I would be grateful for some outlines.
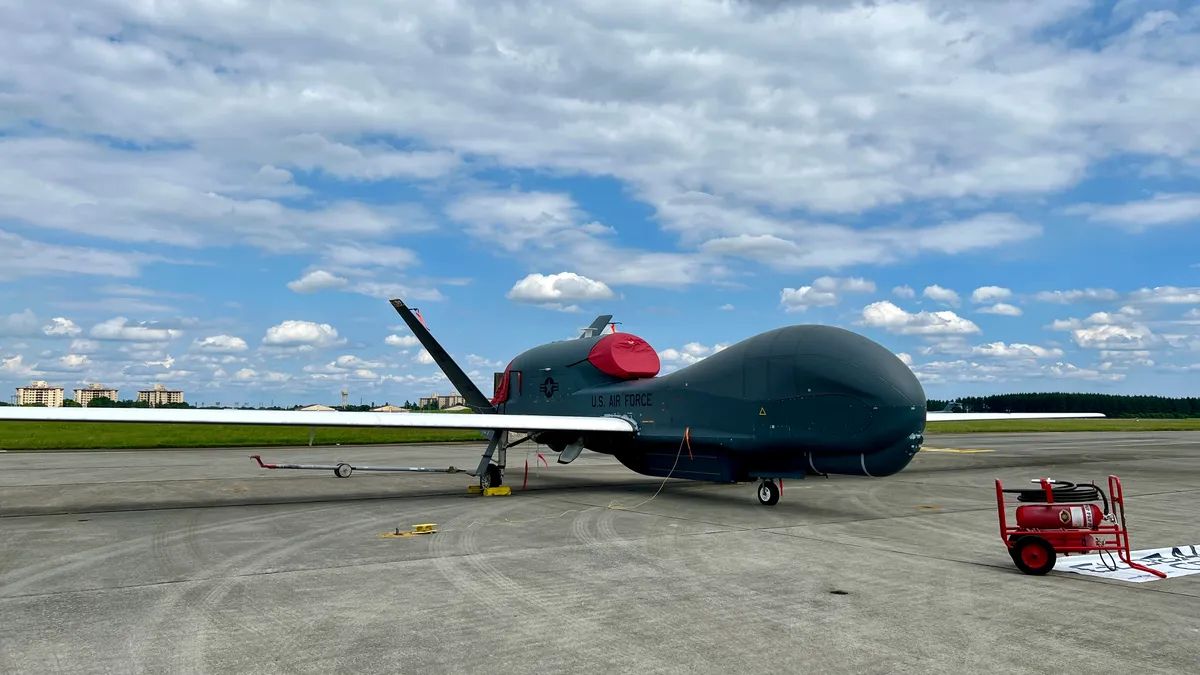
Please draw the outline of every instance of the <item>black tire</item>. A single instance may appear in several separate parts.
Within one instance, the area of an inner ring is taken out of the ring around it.
[[[339,478],[345,478],[350,476],[352,472],[352,466],[346,463],[338,463],[334,469],[334,475]]]
[[[1056,553],[1052,545],[1042,537],[1034,536],[1026,536],[1019,539],[1011,552],[1013,560],[1017,567],[1026,574],[1035,575],[1045,575],[1053,569],[1056,559]]]
[[[501,486],[503,481],[502,473],[499,466],[493,464],[489,464],[486,470],[480,477],[480,485],[481,489],[486,489]]]
[[[759,486],[757,493],[760,504],[767,506],[772,506],[778,503],[780,496],[780,491],[778,485],[773,481],[762,481]]]

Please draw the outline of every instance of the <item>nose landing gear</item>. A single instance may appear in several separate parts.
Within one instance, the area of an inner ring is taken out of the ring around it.
[[[781,493],[780,485],[776,484],[775,479],[765,478],[760,481],[757,493],[760,504],[767,506],[772,506],[778,503]]]

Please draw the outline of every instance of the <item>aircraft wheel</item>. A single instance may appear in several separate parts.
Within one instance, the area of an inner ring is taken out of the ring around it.
[[[773,481],[765,480],[760,483],[758,490],[758,497],[760,504],[768,506],[774,505],[779,501],[780,495],[779,486]]]
[[[352,472],[352,466],[346,463],[338,463],[334,469],[334,476],[341,478],[345,478],[350,476]]]
[[[502,474],[499,466],[490,463],[484,473],[480,477],[480,487],[484,489],[501,486],[503,481]]]

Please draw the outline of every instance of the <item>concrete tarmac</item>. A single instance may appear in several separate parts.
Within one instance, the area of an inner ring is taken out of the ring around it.
[[[786,481],[779,505],[760,507],[753,485],[709,485],[636,476],[607,457],[586,453],[571,465],[539,464],[531,453],[527,490],[521,490],[526,452],[509,451],[508,496],[470,496],[466,474],[357,474],[344,480],[324,471],[265,471],[246,455],[260,453],[265,461],[474,467],[483,445],[0,453],[0,673],[460,673],[489,669],[506,673],[1063,673],[1076,672],[1194,673],[1200,661],[1200,575],[1137,584],[1059,572],[1036,578],[1017,571],[999,538],[993,479],[1021,488],[1038,476],[1101,484],[1111,472],[1123,480],[1134,549],[1200,544],[1200,432],[932,436],[906,471],[887,479],[836,477]],[[436,522],[438,533],[391,539],[380,534]]]

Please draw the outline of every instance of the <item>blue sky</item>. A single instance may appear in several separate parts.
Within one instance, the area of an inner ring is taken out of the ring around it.
[[[861,8],[821,2],[591,2],[520,3],[521,13],[488,2],[417,5],[400,10],[297,1],[284,19],[251,6],[80,2],[70,15],[33,5],[0,9],[0,380],[6,392],[35,378],[71,389],[91,381],[121,388],[122,398],[158,382],[182,388],[192,403],[336,403],[344,387],[353,402],[396,402],[451,390],[386,302],[397,296],[420,308],[431,328],[484,389],[512,355],[545,341],[567,338],[604,312],[655,346],[669,371],[758,332],[791,323],[831,323],[864,333],[903,356],[934,398],[1042,389],[1200,396],[1200,139],[1195,126],[1200,107],[1200,9],[1168,0],[1106,2],[875,3]]]

